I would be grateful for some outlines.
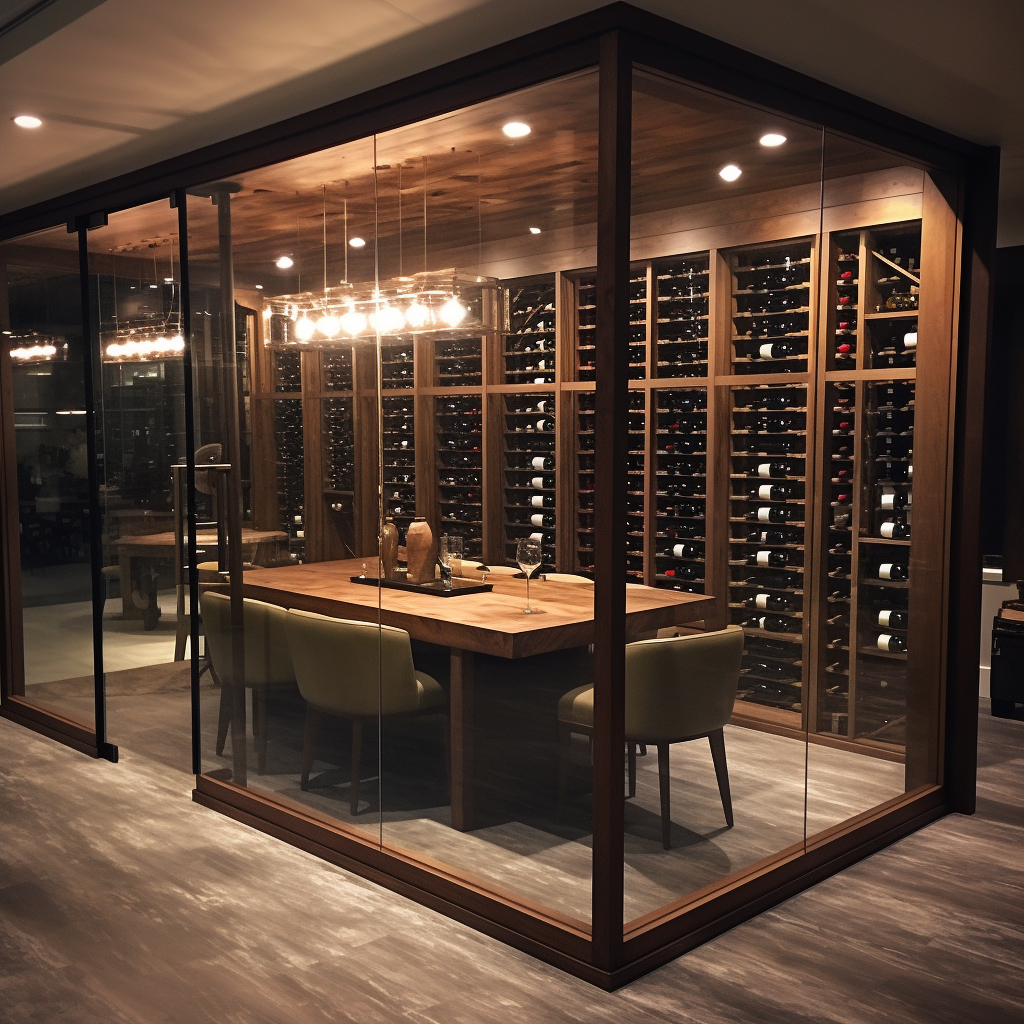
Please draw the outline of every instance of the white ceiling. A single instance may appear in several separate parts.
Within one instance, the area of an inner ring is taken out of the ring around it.
[[[374,87],[603,5],[591,0],[294,0],[285,4],[263,0],[181,0],[159,5],[146,0],[53,0],[33,5],[23,0],[0,0],[0,212],[7,212]],[[1024,245],[1024,4],[1019,0],[932,0],[927,4],[895,4],[890,0],[765,2],[761,0],[634,0],[644,8],[963,137],[1003,148],[999,245]],[[17,128],[9,119],[20,112],[38,113],[47,123],[35,132]],[[6,32],[7,20],[34,7],[39,12]]]

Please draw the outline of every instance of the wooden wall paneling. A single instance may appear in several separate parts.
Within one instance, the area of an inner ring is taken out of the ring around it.
[[[273,420],[273,399],[268,395],[254,397],[251,403],[251,414],[253,445],[252,486],[251,496],[254,528],[262,530],[280,530],[280,520],[276,494],[276,449]]]
[[[942,705],[945,693],[946,609],[949,562],[949,509],[947,504],[951,456],[949,426],[949,391],[955,388],[953,318],[955,294],[957,218],[940,185],[929,174],[925,182],[921,243],[921,279],[915,400],[914,459],[914,492],[929,499],[915,503],[912,547],[910,551],[910,577],[907,682],[907,788],[939,782]]]

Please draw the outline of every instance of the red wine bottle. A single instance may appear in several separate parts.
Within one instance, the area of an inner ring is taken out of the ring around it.
[[[747,512],[746,519],[763,523],[783,523],[792,518],[793,510],[786,506],[762,506]]]
[[[757,466],[757,475],[762,478],[784,478],[788,476],[790,472],[789,463],[776,461],[772,462],[759,463]]]
[[[906,612],[902,610],[888,609],[882,609],[878,611],[877,624],[882,627],[903,630],[907,629],[908,620],[908,616]]]
[[[745,600],[745,607],[750,610],[763,611],[788,611],[791,607],[791,602],[785,595],[764,593],[759,593]]]
[[[749,491],[748,496],[749,500],[766,501],[784,501],[791,497],[791,488],[783,484],[762,484]]]
[[[788,562],[788,556],[786,552],[772,549],[766,550],[759,550],[748,555],[746,560],[748,565],[754,565],[763,567],[782,568],[786,566]]]

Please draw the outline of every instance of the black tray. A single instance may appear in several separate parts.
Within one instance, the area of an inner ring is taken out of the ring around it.
[[[368,576],[353,576],[349,579],[354,583],[433,595],[446,598],[470,594],[491,592],[493,584],[475,582],[454,577],[451,590],[445,590],[443,580],[437,579],[423,583],[412,583],[407,581],[380,579]]]

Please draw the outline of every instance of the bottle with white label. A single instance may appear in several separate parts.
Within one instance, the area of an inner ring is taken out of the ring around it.
[[[784,462],[764,462],[757,465],[757,476],[764,478],[784,478],[788,476],[790,472],[790,468],[788,464]]]
[[[905,630],[908,626],[908,616],[906,611],[895,609],[882,609],[878,611],[877,624],[882,628]]]
[[[553,456],[535,456],[531,459],[530,468],[536,471],[554,470],[555,466],[555,460]]]
[[[530,499],[530,506],[535,509],[546,508],[555,508],[555,502],[554,496],[547,494],[533,494]]]
[[[769,549],[767,550],[759,550],[747,556],[747,564],[763,567],[781,568],[786,566],[788,562],[787,552]]]
[[[905,540],[910,538],[911,529],[909,524],[898,518],[894,520],[888,520],[880,524],[880,533],[881,537],[889,539]]]
[[[745,600],[746,609],[761,611],[787,611],[791,609],[791,602],[784,594],[759,593]]]
[[[911,490],[901,491],[890,490],[882,493],[881,498],[880,505],[883,510],[899,511],[907,508],[912,505],[912,494]]]
[[[796,346],[791,342],[780,340],[759,345],[755,357],[767,360],[779,359],[798,354]]]
[[[666,557],[681,558],[699,558],[703,556],[699,545],[693,543],[681,542],[672,545],[665,549],[663,553]]]
[[[552,528],[555,526],[555,516],[539,512],[531,514],[530,519],[531,526],[537,527]]]
[[[884,633],[878,635],[876,641],[876,645],[879,650],[897,653],[906,653],[907,649],[906,641],[903,637],[896,635]]]
[[[884,562],[879,565],[878,579],[897,581],[904,581],[908,580],[908,570],[906,565],[899,562]]]
[[[790,542],[789,537],[785,531],[776,529],[774,530],[764,530],[758,531],[748,534],[747,539],[747,543],[757,544],[765,546],[770,545],[782,545]]]
[[[750,490],[748,494],[749,499],[763,501],[784,501],[788,499],[792,496],[791,488],[787,485],[781,484],[761,484]]]
[[[782,523],[792,518],[792,510],[786,506],[762,506],[747,512],[746,519],[762,523]]]

